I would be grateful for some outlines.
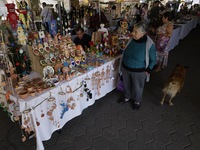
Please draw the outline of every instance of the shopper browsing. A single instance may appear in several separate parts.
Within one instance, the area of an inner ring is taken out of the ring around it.
[[[43,16],[43,24],[45,28],[46,31],[49,32],[49,27],[48,22],[51,21],[51,12],[49,8],[47,6],[45,2],[42,3],[43,9],[41,13],[42,18]]]
[[[151,71],[156,61],[156,51],[155,46],[152,40],[146,35],[148,31],[148,25],[142,21],[138,23],[137,22],[134,26],[133,33],[133,38],[123,53],[123,57],[121,62],[120,63],[120,73],[122,69],[122,74],[125,98],[118,103],[123,104],[130,101],[131,100],[131,96],[133,96],[134,100],[133,110],[134,109],[138,110],[140,108],[142,97],[143,90],[146,78]],[[132,86],[134,90],[133,94],[132,92]],[[146,56],[146,52],[150,54]]]

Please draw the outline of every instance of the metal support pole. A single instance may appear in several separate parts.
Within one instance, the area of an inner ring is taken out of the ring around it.
[[[63,35],[63,26],[62,22],[61,9],[60,10],[61,6],[61,2],[59,0],[58,2],[58,10],[60,21],[59,19],[60,23],[60,34]]]

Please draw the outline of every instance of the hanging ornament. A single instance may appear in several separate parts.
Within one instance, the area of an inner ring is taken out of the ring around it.
[[[16,49],[16,52],[20,51],[18,50],[20,49]]]
[[[18,62],[17,61],[16,66],[19,66],[21,64]]]
[[[19,53],[22,54],[23,52],[22,48],[21,50],[20,48]]]
[[[10,45],[14,46],[16,44],[13,43]]]
[[[25,55],[24,57],[25,61],[27,57]]]

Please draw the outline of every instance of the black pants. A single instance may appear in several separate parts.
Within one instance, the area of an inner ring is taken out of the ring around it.
[[[45,28],[45,29],[49,34],[49,27],[48,22],[45,22],[45,24],[43,24]]]

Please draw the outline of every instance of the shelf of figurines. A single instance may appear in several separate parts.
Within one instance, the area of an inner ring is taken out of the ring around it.
[[[32,45],[32,53],[35,54],[31,57],[38,57],[41,65],[43,69],[42,70],[43,78],[34,78],[30,80],[28,77],[25,81],[21,81],[14,85],[15,91],[21,99],[25,99],[29,97],[34,97],[43,92],[58,86],[60,82],[66,82],[71,80],[76,77],[86,73],[118,57],[122,53],[122,49],[118,45],[112,46],[109,50],[104,48],[105,46],[102,44],[93,45],[90,41],[90,48],[85,47],[86,52],[81,45],[76,45],[72,41],[70,36],[65,37],[65,36],[61,37],[61,35],[56,35],[53,40],[49,34],[46,39],[45,37],[42,43],[40,39],[33,40]],[[118,62],[116,61],[114,65],[116,66]],[[36,63],[32,61],[32,64]]]

